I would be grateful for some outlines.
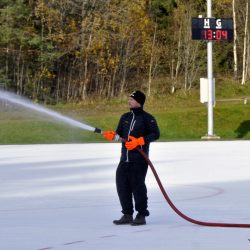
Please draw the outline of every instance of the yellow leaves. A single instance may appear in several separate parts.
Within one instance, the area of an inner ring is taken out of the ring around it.
[[[56,76],[54,73],[50,72],[48,68],[47,67],[43,67],[43,69],[42,67],[39,73],[39,77],[42,79],[54,79]]]
[[[61,32],[59,32],[56,37],[56,41],[60,42],[61,44],[65,39],[65,34]]]
[[[44,27],[48,29],[49,34],[51,34],[52,30],[57,30],[60,25],[60,19],[61,15],[59,10],[55,8],[53,8],[49,6],[42,0],[38,0],[36,3],[35,12],[36,17],[40,18],[42,23]]]
[[[216,4],[225,5],[230,4],[231,6],[232,0],[221,0],[217,2],[215,0],[215,6]]]
[[[115,58],[110,58],[108,64],[109,62],[109,65],[113,68],[117,66],[119,62],[120,61],[118,57],[113,57]]]
[[[71,32],[77,32],[79,29],[77,26],[76,20],[72,19],[69,21],[68,29],[69,28]]]
[[[36,6],[35,11],[35,15],[36,17],[40,17],[43,23],[44,21],[45,23],[46,18],[45,17],[45,4],[43,0],[38,0]]]
[[[95,15],[93,23],[93,29],[97,30],[101,28],[103,20],[102,20],[101,16]]]
[[[74,52],[74,55],[76,58],[80,58],[82,54],[81,52],[77,50],[77,51]]]
[[[100,67],[100,72],[103,76],[104,75],[108,74],[114,70],[118,67],[120,62],[120,58],[117,55],[113,56],[110,53],[106,54],[102,51],[99,56],[99,58],[98,63]]]
[[[44,30],[44,36],[47,40],[52,41],[53,46],[66,55],[68,53],[76,59],[76,63],[80,62],[86,66],[86,70],[90,71],[92,68],[96,67],[96,72],[103,77],[108,78],[115,72],[120,75],[123,67],[133,68],[142,67],[148,64],[148,59],[151,53],[152,43],[152,36],[154,29],[154,24],[148,13],[147,6],[147,0],[135,0],[131,1],[123,0],[117,0],[109,1],[109,3],[96,1],[95,5],[93,9],[85,4],[74,5],[75,10],[65,10],[58,1],[36,0],[36,16],[41,19]],[[39,73],[42,78],[53,79],[54,75],[49,69],[44,67]],[[82,9],[84,5],[86,9]]]

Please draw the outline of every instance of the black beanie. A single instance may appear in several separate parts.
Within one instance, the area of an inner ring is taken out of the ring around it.
[[[134,91],[129,95],[131,97],[143,106],[145,101],[146,97],[144,93],[138,90]]]

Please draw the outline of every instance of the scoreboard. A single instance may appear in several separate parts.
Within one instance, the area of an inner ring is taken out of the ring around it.
[[[232,41],[234,33],[233,32],[233,19],[231,18],[219,18],[221,19],[213,18],[192,18],[192,39],[194,40],[217,41],[225,40],[223,41]]]

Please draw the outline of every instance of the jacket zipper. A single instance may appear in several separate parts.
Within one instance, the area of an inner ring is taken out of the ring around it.
[[[133,111],[131,111],[131,112],[133,116],[133,117],[130,124],[130,128],[128,133],[128,137],[127,140],[129,140],[129,138],[130,134],[133,129],[136,122],[136,120],[134,120],[135,116]],[[126,162],[129,162],[128,153],[128,149],[126,153],[127,157]]]

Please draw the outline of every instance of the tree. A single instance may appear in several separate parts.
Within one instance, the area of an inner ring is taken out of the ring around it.
[[[237,22],[236,15],[235,0],[232,0],[233,17],[234,27],[234,45],[233,49],[234,55],[234,78],[237,79],[238,75],[238,66],[237,49]]]
[[[249,20],[248,22],[249,16],[249,3],[250,2],[246,1],[245,16],[245,23],[244,36],[244,40],[243,57],[242,74],[242,79],[241,84],[245,84],[246,83],[247,75],[247,68],[248,64],[247,63],[249,60],[249,53],[247,53],[247,49],[249,52],[249,31],[248,33],[249,25]],[[248,40],[248,45],[247,43]]]
[[[99,96],[109,98],[120,95],[135,88],[141,88],[145,90],[148,96],[159,90],[154,86],[154,78],[163,77],[165,84],[160,91],[174,92],[179,89],[186,91],[194,87],[198,81],[198,77],[206,72],[206,57],[205,42],[191,41],[190,18],[201,14],[206,17],[206,0],[136,0],[132,1],[118,0],[55,0],[51,1],[43,0],[2,0],[0,4],[0,65],[0,80],[5,87],[15,89],[17,93],[26,95],[36,100],[47,102],[70,101],[80,101],[90,97]],[[235,30],[234,46],[228,43],[215,43],[214,50],[214,63],[216,70],[216,74],[227,75],[231,72],[237,77],[242,71],[242,82],[247,83],[249,72],[250,50],[249,39],[249,11],[248,0],[222,0],[213,2],[213,16],[224,17],[234,16]]]

